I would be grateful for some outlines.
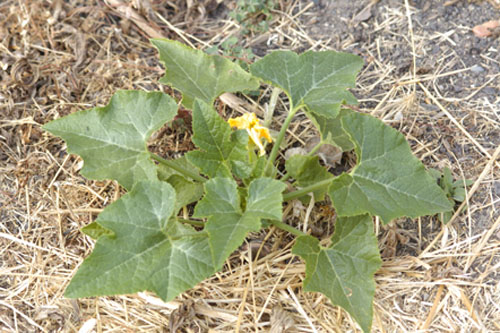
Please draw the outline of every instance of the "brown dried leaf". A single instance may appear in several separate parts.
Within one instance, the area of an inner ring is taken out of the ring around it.
[[[500,21],[498,20],[491,20],[475,26],[472,30],[473,32],[476,36],[481,38],[488,37],[494,34],[494,30],[500,26]]]
[[[334,167],[338,164],[340,164],[343,154],[342,150],[335,146],[328,144],[323,144],[315,154],[321,159],[326,166],[330,167]],[[315,137],[308,141],[305,148],[307,151],[311,151],[320,141],[319,138]]]

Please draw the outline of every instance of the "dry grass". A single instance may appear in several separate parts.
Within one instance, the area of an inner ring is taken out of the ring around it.
[[[62,297],[64,289],[79,264],[91,251],[94,243],[77,230],[93,220],[102,208],[123,194],[115,183],[90,181],[79,175],[81,159],[66,154],[64,143],[41,130],[40,126],[50,120],[92,106],[105,104],[117,89],[169,90],[156,83],[163,70],[146,38],[158,34],[204,48],[237,33],[238,26],[233,21],[216,19],[213,2],[167,1],[161,6],[138,6],[139,0],[127,5],[118,0],[98,1],[6,1],[0,3],[0,245],[0,332],[90,332],[94,331],[141,332],[179,331],[198,332],[266,331],[280,323],[290,328],[287,332],[344,332],[358,330],[352,320],[320,294],[301,292],[304,265],[290,254],[292,239],[288,234],[274,229],[251,235],[247,244],[231,257],[222,271],[168,304],[148,293],[111,297],[71,300]],[[360,111],[371,113],[404,132],[417,156],[429,167],[450,167],[455,176],[473,179],[476,183],[468,189],[465,213],[456,213],[449,225],[443,226],[433,216],[415,220],[401,219],[386,226],[376,225],[385,264],[376,276],[374,332],[445,332],[500,331],[500,214],[499,123],[500,97],[488,98],[480,93],[485,86],[500,89],[500,73],[495,73],[470,90],[466,96],[456,97],[440,88],[440,79],[458,80],[457,75],[469,69],[454,69],[461,61],[456,54],[449,55],[428,73],[419,74],[415,61],[431,38],[447,38],[438,33],[434,36],[417,34],[410,13],[416,10],[406,1],[398,4],[374,3],[386,19],[376,23],[380,38],[360,43],[352,39],[340,40],[311,33],[308,24],[316,15],[310,3],[286,2],[274,13],[275,21],[267,34],[247,38],[247,44],[259,48],[320,49],[333,47],[362,53],[368,63],[360,75],[355,93],[360,97]],[[328,210],[299,210],[299,205],[291,203],[285,209],[288,222],[300,227],[309,226],[324,238],[330,234],[334,216]],[[166,129],[153,147],[165,156],[192,148],[187,136]],[[289,146],[307,144],[314,135],[309,122],[300,115],[291,127]],[[397,70],[397,64],[382,59],[383,50],[400,45],[407,48],[412,63],[405,72]],[[498,63],[498,49],[485,55],[484,63]],[[277,119],[282,119],[281,106],[278,102]]]

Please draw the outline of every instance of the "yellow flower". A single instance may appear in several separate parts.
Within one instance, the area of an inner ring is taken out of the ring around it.
[[[259,148],[261,156],[265,154],[265,150],[263,145],[261,141],[262,138],[266,139],[268,142],[272,142],[268,129],[260,125],[258,119],[254,113],[248,113],[236,118],[232,118],[227,121],[231,127],[235,127],[239,129],[246,129],[252,142]]]

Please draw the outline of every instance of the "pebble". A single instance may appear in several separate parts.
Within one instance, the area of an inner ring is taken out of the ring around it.
[[[473,72],[476,73],[480,73],[485,71],[486,70],[482,67],[476,64],[476,65],[473,66],[469,69]]]

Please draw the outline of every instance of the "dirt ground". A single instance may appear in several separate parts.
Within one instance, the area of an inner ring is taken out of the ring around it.
[[[172,90],[157,83],[164,71],[148,38],[164,36],[205,50],[235,35],[240,43],[259,57],[274,49],[311,50],[331,49],[359,54],[366,62],[353,92],[360,101],[357,111],[370,113],[404,133],[414,152],[428,168],[450,168],[455,179],[472,179],[474,184],[467,188],[467,200],[446,226],[433,217],[396,220],[386,226],[376,225],[384,265],[376,275],[377,289],[374,304],[373,332],[500,332],[500,32],[495,30],[490,37],[476,38],[471,28],[486,21],[500,19],[500,0],[483,0],[277,1],[268,30],[242,35],[238,22],[228,16],[235,1],[3,0],[0,7],[0,332],[232,332],[238,329],[242,332],[358,332],[358,328],[350,317],[319,294],[302,292],[304,265],[290,254],[293,238],[284,232],[273,230],[249,236],[248,243],[232,255],[224,270],[167,304],[150,293],[72,300],[61,295],[77,267],[93,248],[93,241],[78,231],[93,220],[104,207],[124,193],[113,181],[90,181],[79,175],[81,159],[67,154],[64,142],[42,131],[40,125],[69,113],[107,103],[117,89]],[[335,214],[319,203],[311,215],[294,202],[285,208],[288,223],[299,227],[306,218],[314,232],[325,238],[331,234]],[[194,147],[183,128],[163,128],[149,147],[163,156],[179,155]],[[299,115],[291,127],[294,139],[288,142],[289,147],[307,144],[315,134],[306,118]],[[252,262],[251,251],[263,244],[264,256]],[[227,100],[218,102],[221,112],[233,112]],[[237,107],[256,108],[251,99]],[[346,153],[342,162],[347,166],[354,157]],[[269,100],[266,92],[260,102]],[[283,121],[279,111],[275,120]]]

